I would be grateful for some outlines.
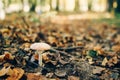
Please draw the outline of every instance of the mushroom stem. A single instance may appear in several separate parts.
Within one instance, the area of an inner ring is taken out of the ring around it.
[[[40,50],[37,51],[39,59],[38,57],[39,60],[38,61],[39,66],[42,66],[42,55],[43,51],[38,51]]]

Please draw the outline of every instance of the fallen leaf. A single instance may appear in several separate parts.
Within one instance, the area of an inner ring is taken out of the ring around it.
[[[6,79],[9,80],[18,80],[23,76],[24,72],[24,70],[20,68],[15,68],[11,70],[10,70],[8,74],[10,76]]]
[[[88,56],[85,57],[88,59],[88,63],[91,64],[95,63],[93,62],[93,58]]]
[[[49,53],[46,53],[42,54],[43,61],[48,62],[50,61],[50,58],[48,57]]]
[[[6,55],[0,55],[0,61],[3,61],[5,56]]]
[[[55,37],[49,36],[48,37],[48,42],[51,44],[57,41]]]
[[[9,35],[10,31],[11,30],[4,28],[0,30],[0,32],[4,33],[8,33]]]
[[[52,77],[54,73],[50,72],[52,73],[47,73],[46,76],[47,78],[51,78]]]
[[[68,76],[68,80],[80,80],[80,78],[78,77],[72,76]]]
[[[95,69],[93,69],[93,74],[100,74],[103,70],[104,72],[105,68],[99,67],[95,67]]]
[[[28,73],[27,76],[27,80],[48,80],[46,77],[39,74],[40,75],[36,75],[36,73]]]
[[[48,52],[44,52],[46,53],[42,54],[43,61],[46,63],[50,62],[54,65],[56,65],[59,58],[58,54],[52,54]]]
[[[31,44],[29,43],[25,43],[20,46],[23,48],[29,48]]]
[[[120,52],[120,44],[112,46],[112,50],[116,52]]]
[[[110,80],[110,75],[111,73],[110,72],[107,72],[102,74],[101,73],[100,80]]]
[[[112,67],[110,66],[115,66],[113,65],[118,63],[118,59],[117,56],[114,56],[110,59],[109,60],[107,64],[108,64],[108,66]]]
[[[5,68],[7,67],[3,67],[0,71],[0,76],[3,76],[8,73],[8,72],[10,68],[10,65],[9,67]]]
[[[59,70],[59,69],[55,71],[55,75],[59,77],[65,77],[67,74],[65,70]]]
[[[6,60],[10,60],[14,59],[14,56],[10,55],[12,54],[8,52],[5,52],[4,55],[5,55],[4,58]]]
[[[8,52],[4,52],[4,54],[2,55],[0,55],[0,61],[9,60],[15,59],[14,58],[14,56],[10,55],[12,54]]]
[[[97,55],[97,51],[91,50],[88,51],[88,56],[92,57],[96,57]]]
[[[104,55],[104,51],[102,50],[101,46],[97,46],[93,48],[95,49],[93,50],[97,51],[99,55]]]
[[[33,56],[34,60],[38,60],[39,59],[39,55],[38,54],[34,54],[34,58]]]
[[[57,78],[55,79],[47,79],[50,80],[61,80]]]
[[[105,57],[102,62],[102,66],[106,66],[106,65],[108,61],[106,57]]]
[[[109,67],[114,66],[113,62],[112,64],[112,59],[110,59],[107,64],[108,64]]]
[[[114,56],[112,59],[114,64],[117,64],[118,63],[118,59],[117,56]]]

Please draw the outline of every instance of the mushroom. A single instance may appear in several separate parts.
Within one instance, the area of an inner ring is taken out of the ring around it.
[[[38,62],[41,67],[42,65],[42,54],[44,50],[48,50],[52,48],[51,47],[50,45],[46,43],[41,42],[39,43],[33,43],[30,47],[30,49],[37,50],[38,56],[39,54],[39,58]]]

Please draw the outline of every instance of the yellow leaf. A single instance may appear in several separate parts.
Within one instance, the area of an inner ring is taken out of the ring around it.
[[[9,74],[8,72],[9,76],[7,79],[8,80],[18,80],[23,76],[24,72],[24,70],[20,68],[14,68],[13,70],[9,70]]]
[[[102,62],[102,66],[106,66],[106,65],[108,61],[106,57],[105,57]]]
[[[3,76],[8,73],[8,72],[10,68],[10,65],[9,67],[5,68],[7,67],[3,67],[0,71],[0,76]]]

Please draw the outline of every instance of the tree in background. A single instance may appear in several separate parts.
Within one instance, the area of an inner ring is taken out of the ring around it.
[[[116,12],[119,12],[120,14],[120,0],[117,0],[117,3]]]
[[[37,0],[30,0],[31,10],[29,11],[35,11],[36,1]]]
[[[113,8],[113,4],[114,0],[108,0],[108,11],[111,12]]]

